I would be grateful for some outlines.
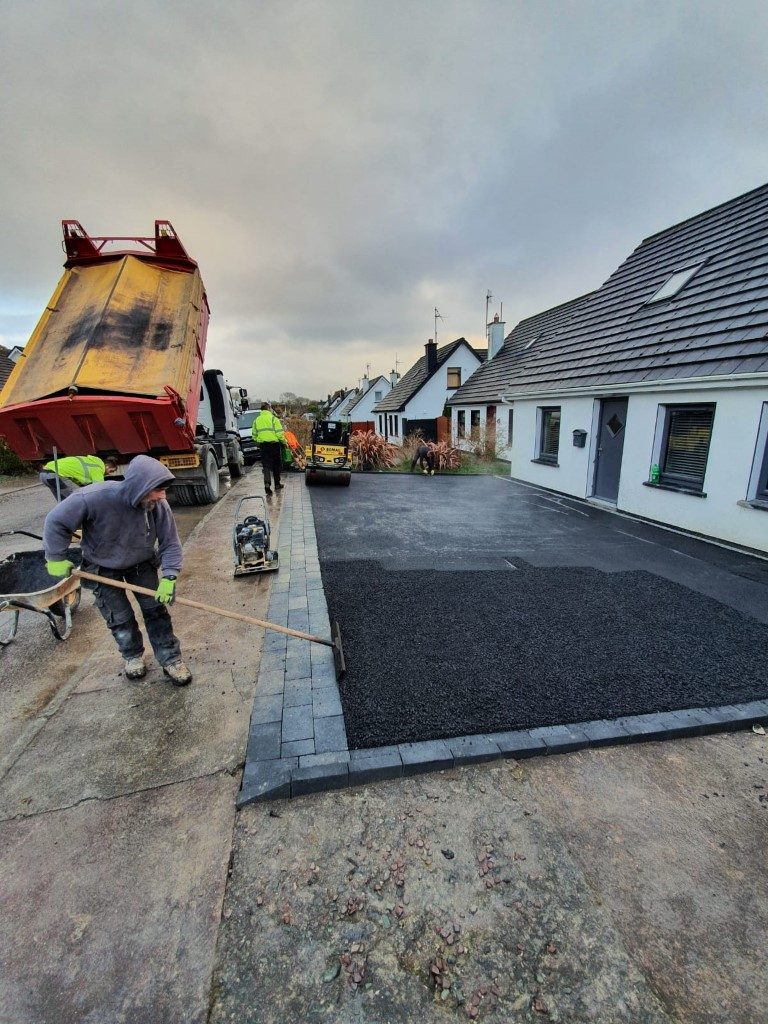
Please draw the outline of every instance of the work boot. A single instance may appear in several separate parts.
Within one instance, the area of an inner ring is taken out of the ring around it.
[[[124,660],[124,670],[126,678],[136,680],[144,677],[146,673],[146,669],[143,654],[132,658],[128,658]]]
[[[265,487],[265,493],[266,495],[270,495],[272,494],[272,490],[271,487],[267,487],[269,486]]]
[[[192,674],[185,664],[180,660],[173,663],[163,666],[163,671],[170,679],[174,686],[180,687],[188,685],[192,679]]]
[[[285,484],[284,486],[282,483],[277,483],[275,486],[275,490],[284,489]]]

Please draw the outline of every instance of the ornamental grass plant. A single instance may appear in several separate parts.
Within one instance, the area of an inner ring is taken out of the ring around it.
[[[372,430],[351,434],[349,444],[351,460],[354,468],[361,470],[370,470],[391,469],[396,465],[400,457],[400,449],[373,431]]]

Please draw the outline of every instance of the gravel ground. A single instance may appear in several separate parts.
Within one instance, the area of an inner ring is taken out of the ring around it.
[[[739,702],[764,698],[768,692],[768,673],[763,656],[768,640],[768,627],[700,593],[643,571],[612,573],[583,568],[537,568],[515,561],[517,570],[481,572],[386,571],[377,561],[322,562],[323,580],[331,617],[340,621],[348,669],[340,690],[350,748],[354,748]]]
[[[673,1024],[651,986],[631,958],[553,825],[539,816],[527,769],[511,762],[290,801],[247,807],[238,819],[209,1024],[445,1024],[471,1021],[582,1024]]]

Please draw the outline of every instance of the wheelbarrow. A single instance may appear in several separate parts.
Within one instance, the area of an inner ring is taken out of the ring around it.
[[[54,636],[63,641],[69,637],[72,629],[72,615],[79,606],[81,594],[79,577],[73,576],[59,580],[50,576],[45,569],[45,554],[41,551],[25,551],[13,553],[0,561],[0,646],[8,646],[17,635],[20,613],[25,610],[46,616]],[[81,558],[80,548],[70,548],[67,557],[77,564]]]

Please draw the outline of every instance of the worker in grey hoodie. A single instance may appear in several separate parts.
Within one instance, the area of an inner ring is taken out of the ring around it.
[[[43,538],[49,575],[56,577],[69,577],[75,565],[66,557],[73,533],[82,530],[82,569],[108,579],[118,580],[155,590],[154,596],[136,595],[151,646],[159,663],[174,685],[183,686],[191,681],[191,673],[182,661],[179,641],[174,634],[167,606],[173,603],[176,581],[182,567],[182,550],[172,512],[166,500],[166,490],[175,478],[161,462],[146,455],[138,455],[129,464],[123,481],[96,483],[82,487],[55,507],[46,517]],[[94,592],[95,602],[112,633],[124,660],[125,675],[131,679],[142,678],[146,673],[143,639],[126,592],[108,585],[84,583]],[[158,565],[162,578],[158,580]]]

